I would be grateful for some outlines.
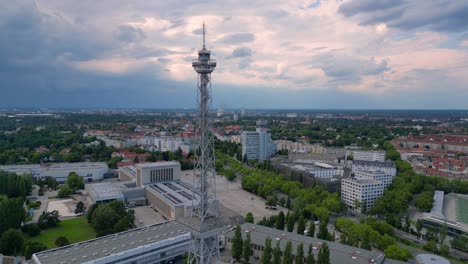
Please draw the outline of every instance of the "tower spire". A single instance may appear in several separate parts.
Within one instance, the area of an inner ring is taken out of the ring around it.
[[[206,49],[205,42],[205,24],[203,21],[203,49]]]

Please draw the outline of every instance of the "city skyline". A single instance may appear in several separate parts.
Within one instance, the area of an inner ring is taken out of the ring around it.
[[[213,91],[214,107],[234,108],[331,109],[467,109],[468,37],[468,3],[461,1],[363,1],[262,1],[246,4],[228,1],[210,2],[187,1],[177,3],[135,1],[115,3],[110,1],[70,3],[61,1],[22,0],[8,2],[0,12],[0,63],[0,107],[89,108],[194,108],[196,103],[195,80],[190,64],[200,43],[201,25],[204,20],[208,26],[207,47],[221,64],[214,79],[217,84]]]

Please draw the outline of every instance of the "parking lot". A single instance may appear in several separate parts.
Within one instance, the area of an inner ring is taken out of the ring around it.
[[[252,212],[256,221],[263,218],[265,216],[267,217],[278,214],[280,210],[286,212],[285,208],[278,206],[277,210],[265,209],[265,199],[241,189],[240,179],[236,179],[235,181],[231,182],[226,179],[227,178],[219,175],[216,179],[216,185],[217,197],[222,205],[235,212],[243,216],[245,216],[248,212]],[[193,170],[188,171],[183,171],[181,176],[183,180],[192,182]]]
[[[166,221],[168,221],[163,218],[161,214],[157,213],[154,209],[149,206],[141,206],[133,208],[135,212],[135,219],[134,223],[136,227],[138,227],[155,224],[161,223]]]

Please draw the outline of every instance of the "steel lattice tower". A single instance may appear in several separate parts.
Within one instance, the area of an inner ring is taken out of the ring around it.
[[[196,162],[193,179],[193,193],[194,199],[192,215],[181,219],[178,221],[191,229],[192,237],[189,253],[189,263],[195,264],[211,264],[220,262],[220,253],[219,246],[221,233],[226,225],[225,221],[219,217],[219,213],[218,202],[216,198],[215,180],[216,174],[214,166],[215,153],[213,135],[211,131],[211,122],[209,118],[209,114],[211,107],[211,74],[214,70],[216,66],[216,61],[210,58],[211,52],[205,48],[205,26],[203,23],[203,44],[202,49],[198,51],[198,58],[191,63],[198,75],[197,90],[198,109],[197,124],[197,130],[199,151],[195,154]]]

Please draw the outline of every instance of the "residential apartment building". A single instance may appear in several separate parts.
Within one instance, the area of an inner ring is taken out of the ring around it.
[[[276,145],[271,138],[271,133],[267,133],[267,121],[263,120],[259,120],[257,123],[257,127],[256,131],[244,131],[241,136],[242,151],[242,155],[247,157],[248,160],[258,160],[260,163],[267,159],[271,156],[275,154],[277,150]]]

